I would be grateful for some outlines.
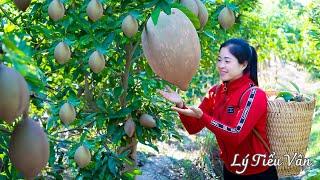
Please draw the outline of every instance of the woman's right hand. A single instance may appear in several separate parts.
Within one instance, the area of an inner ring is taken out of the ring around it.
[[[184,107],[183,106],[183,101],[179,94],[171,89],[169,86],[166,86],[167,91],[159,90],[158,91],[164,98],[174,103],[180,108]]]

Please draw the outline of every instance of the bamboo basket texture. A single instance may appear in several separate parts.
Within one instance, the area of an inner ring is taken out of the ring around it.
[[[290,176],[298,175],[304,167],[303,165],[306,152],[309,140],[309,137],[311,129],[313,115],[315,107],[315,98],[313,97],[310,101],[300,102],[286,102],[275,100],[268,100],[268,109],[267,132],[271,147],[271,152],[275,152],[275,159],[279,159],[282,164],[277,166],[278,175],[279,177]],[[274,91],[267,91],[267,95],[270,96],[277,93]]]

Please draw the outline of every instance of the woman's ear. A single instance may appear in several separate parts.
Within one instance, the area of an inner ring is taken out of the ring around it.
[[[241,69],[244,70],[248,65],[248,61],[245,61],[242,65]]]

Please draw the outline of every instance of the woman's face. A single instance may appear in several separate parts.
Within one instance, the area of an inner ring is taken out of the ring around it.
[[[219,53],[217,64],[217,68],[219,72],[220,76],[220,79],[223,81],[232,81],[239,78],[243,75],[243,71],[246,67],[247,66],[247,62],[243,64],[239,64],[239,63],[236,57],[233,56],[230,52],[228,47],[222,47]]]

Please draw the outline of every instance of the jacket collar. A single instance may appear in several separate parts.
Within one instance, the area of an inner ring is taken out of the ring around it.
[[[254,84],[252,80],[250,78],[249,73],[247,73],[245,74],[239,78],[230,82],[229,81],[225,82],[222,83],[223,91],[228,91],[228,92],[237,90],[238,89],[241,87],[251,84]]]

